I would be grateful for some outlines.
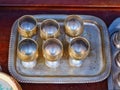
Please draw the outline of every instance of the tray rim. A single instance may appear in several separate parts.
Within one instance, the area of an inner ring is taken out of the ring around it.
[[[13,33],[14,35],[14,31],[15,33],[14,27],[17,22],[17,19],[14,23],[12,27],[11,32],[9,47],[9,52],[8,61],[9,59],[8,64],[8,68],[11,75],[16,78],[19,82],[26,83],[91,83],[103,81],[105,79],[109,76],[111,68],[111,60],[110,56],[111,56],[110,54],[112,53],[108,53],[106,52],[110,52],[110,46],[109,37],[106,25],[105,25],[104,21],[103,21],[99,18],[94,16],[88,15],[79,15],[81,16],[88,17],[92,17],[89,19],[93,20],[91,19],[95,19],[96,23],[98,20],[102,25],[103,27],[104,25],[103,29],[104,27],[105,35],[106,33],[108,37],[107,40],[104,41],[107,41],[103,43],[108,45],[105,45],[106,49],[105,47],[105,53],[107,53],[106,58],[107,58],[106,62],[107,60],[107,66],[105,70],[105,72],[101,73],[103,74],[98,75],[102,77],[100,78],[101,77],[97,78],[99,76],[93,77],[92,76],[92,80],[88,80],[88,76],[87,78],[85,77],[69,77],[71,78],[67,77],[62,78],[60,77],[54,77],[50,78],[42,77],[36,77],[36,81],[34,77],[34,80],[31,80],[29,79],[30,77],[29,78],[21,75],[16,72],[12,66],[11,63],[14,63],[14,60],[12,60],[13,58],[11,57],[12,53],[10,52],[14,51],[12,49],[14,48],[12,44],[12,43],[15,39]],[[66,16],[68,15],[62,14],[51,14],[45,15],[47,14],[41,14],[43,15],[37,14],[39,15],[33,15],[34,17],[41,16],[55,16],[57,15],[62,16]],[[39,78],[39,81],[37,81],[37,78]],[[106,38],[102,39],[104,40]],[[50,79],[49,81],[47,80]]]

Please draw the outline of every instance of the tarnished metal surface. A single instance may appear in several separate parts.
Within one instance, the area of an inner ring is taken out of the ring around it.
[[[82,35],[81,36],[87,39],[90,43],[90,52],[88,56],[84,61],[84,62],[81,67],[73,67],[69,65],[68,59],[68,53],[67,51],[68,45],[65,41],[64,24],[63,22],[68,15],[34,15],[34,16],[37,20],[38,24],[38,28],[39,26],[43,20],[48,19],[54,19],[58,21],[60,25],[61,34],[60,39],[63,43],[64,49],[64,54],[60,63],[59,67],[55,68],[55,69],[47,67],[44,62],[44,60],[42,54],[41,47],[42,45],[41,38],[39,38],[39,31],[36,33],[38,33],[36,37],[32,37],[35,38],[39,45],[39,56],[37,65],[34,68],[30,69],[24,68],[21,64],[20,60],[17,57],[16,53],[16,49],[18,42],[21,38],[17,32],[17,21],[14,23],[12,28],[10,41],[9,54],[9,70],[13,77],[14,77],[19,81],[25,83],[87,83],[98,82],[103,80],[107,78],[110,72],[111,67],[111,63],[109,37],[106,25],[105,24],[102,20],[96,17],[87,15],[80,15],[84,22],[84,31]]]
[[[111,53],[112,57],[111,55],[112,59],[112,67],[110,76],[108,80],[108,89],[111,90],[120,90],[120,35],[119,37],[120,31],[120,18],[118,18],[114,21],[113,22],[110,26],[109,29],[110,37],[111,51],[112,55]]]

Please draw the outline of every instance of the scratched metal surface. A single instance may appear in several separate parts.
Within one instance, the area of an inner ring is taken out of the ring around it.
[[[112,55],[111,53],[112,63],[112,67],[110,76],[108,80],[108,89],[111,90],[120,90],[120,86],[118,84],[116,80],[118,76],[118,75],[120,72],[120,67],[117,66],[116,62],[115,58],[116,60],[116,55],[117,55],[119,51],[120,53],[120,49],[119,49],[115,46],[113,42],[113,38],[114,34],[120,30],[120,18],[117,18],[117,19],[113,21],[109,28],[110,37],[111,51]]]
[[[17,79],[19,81],[25,83],[87,83],[98,82],[103,80],[107,78],[110,72],[111,66],[110,50],[109,37],[106,25],[105,24],[102,20],[96,17],[87,15],[80,15],[81,17],[84,21],[84,31],[82,35],[82,37],[86,38],[90,42],[91,48],[90,53],[86,59],[84,61],[83,65],[80,67],[71,67],[68,62],[67,44],[66,44],[65,40],[64,25],[64,19],[68,16],[66,15],[34,15],[38,22],[38,27],[44,19],[46,19],[51,18],[56,20],[59,22],[61,29],[61,35],[60,39],[62,40],[65,50],[64,48],[64,54],[61,60],[60,65],[57,69],[49,68],[44,64],[44,60],[42,56],[41,49],[42,40],[41,39],[39,36],[39,30],[38,32],[34,39],[38,42],[40,48],[39,51],[39,56],[37,65],[32,69],[27,69],[22,66],[20,61],[17,57],[16,52],[17,43],[22,39],[19,35],[17,31],[17,19],[16,21],[13,25],[11,33],[10,43],[9,50],[9,70],[13,77]]]

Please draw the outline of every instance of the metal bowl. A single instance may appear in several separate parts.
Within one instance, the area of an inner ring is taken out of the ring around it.
[[[41,24],[40,29],[40,34],[41,38],[45,40],[49,38],[55,38],[59,36],[60,34],[60,27],[57,21],[52,19],[48,19],[44,20]]]
[[[37,26],[37,22],[35,18],[33,16],[29,15],[26,15],[22,16],[22,17],[18,19],[18,31],[21,36],[26,37],[26,38],[31,37],[36,34]]]
[[[19,83],[12,77],[2,72],[0,72],[0,90],[22,90],[22,89]]]
[[[36,60],[36,59],[38,56],[38,44],[36,43],[37,42],[31,39],[25,39],[21,41],[20,41],[18,45],[17,54],[20,59],[21,60],[26,62],[30,62],[31,61]]]
[[[84,27],[83,22],[83,20],[77,15],[69,15],[65,20],[64,25],[65,23],[65,31],[67,35],[71,37],[75,37],[81,35],[83,32]]]
[[[114,33],[113,38],[113,42],[116,47],[120,49],[120,29],[119,31]]]
[[[120,52],[118,52],[115,58],[117,66],[120,67]]]
[[[70,57],[71,57],[76,60],[84,60],[87,56],[89,54],[90,48],[90,44],[87,39],[81,37],[77,37],[73,39],[69,45],[69,53]]]
[[[62,57],[63,53],[63,46],[61,42],[62,41],[58,41],[60,40],[53,38],[49,38],[51,39],[46,40],[42,47],[43,53],[44,58],[47,60],[52,61],[56,61],[60,59]]]
[[[118,73],[118,75],[116,79],[116,81],[119,87],[120,87],[120,73]]]

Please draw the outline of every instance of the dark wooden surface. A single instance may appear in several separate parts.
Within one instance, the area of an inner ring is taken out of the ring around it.
[[[8,67],[8,57],[9,41],[11,30],[11,29],[13,22],[21,16],[27,14],[77,14],[92,15],[96,16],[104,20],[107,25],[108,27],[112,21],[116,18],[120,16],[120,10],[117,8],[112,8],[114,9],[108,8],[76,8],[69,8],[71,9],[66,8],[62,8],[58,10],[54,8],[50,8],[46,7],[45,8],[33,7],[0,7],[0,65],[2,65],[3,72],[9,74]],[[107,79],[101,82],[88,84],[55,84],[26,84],[20,83],[21,87],[22,85],[23,90],[107,90]],[[1,0],[0,2],[4,2],[4,0]],[[20,0],[18,0],[19,3]]]
[[[3,6],[69,6],[74,7],[72,6],[77,7],[120,7],[120,1],[118,0],[53,0],[55,1],[51,0],[0,0],[0,5]]]

